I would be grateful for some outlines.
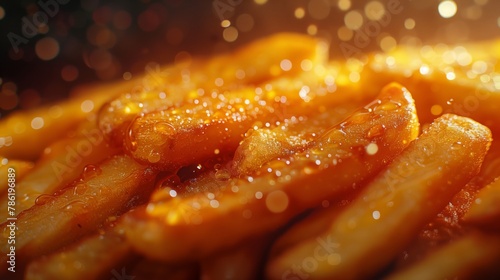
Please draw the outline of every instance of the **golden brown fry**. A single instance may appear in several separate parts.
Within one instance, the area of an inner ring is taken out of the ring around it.
[[[303,60],[307,60],[313,66],[325,64],[327,57],[327,46],[319,40],[308,36],[289,33],[282,33],[255,41],[229,54],[218,55],[207,59],[194,59],[163,67],[157,65],[147,66],[142,86],[136,87],[106,104],[101,110],[99,116],[99,127],[103,132],[117,143],[121,144],[128,127],[135,117],[147,113],[181,106],[203,95],[211,95],[213,91],[220,92],[237,89],[249,85],[261,84],[276,77],[294,76],[303,71],[300,66]],[[288,63],[293,67],[286,71],[280,67],[281,62]]]
[[[330,225],[336,218],[350,201],[351,200],[344,200],[331,206],[329,200],[324,200],[321,207],[314,209],[312,213],[308,213],[298,221],[287,228],[285,232],[275,240],[269,255],[269,260],[272,260],[276,256],[280,255],[288,249],[303,241],[316,237],[327,231]]]
[[[476,196],[469,210],[465,215],[463,219],[468,224],[496,230],[500,229],[500,226],[498,222],[500,219],[500,177],[492,183],[481,190]]]
[[[150,257],[167,261],[194,259],[206,256],[212,252],[228,247],[254,235],[269,232],[286,223],[292,217],[308,208],[317,206],[325,199],[333,197],[339,199],[359,186],[360,182],[371,177],[409,144],[417,135],[419,127],[410,93],[394,83],[385,88],[377,100],[357,111],[344,122],[329,130],[320,137],[311,148],[302,153],[266,164],[256,177],[229,180],[215,193],[201,193],[185,198],[175,198],[151,203],[145,208],[125,217],[127,236],[137,250]],[[206,242],[206,236],[212,236],[210,242]]]
[[[500,237],[496,236],[479,233],[472,233],[439,248],[425,257],[424,259],[407,268],[389,275],[386,280],[438,279],[498,279],[500,276],[500,269],[498,265],[500,261]]]
[[[103,160],[117,153],[119,149],[111,147],[104,139],[102,133],[90,122],[85,122],[78,127],[78,133],[73,137],[63,139],[52,144],[45,149],[45,153],[35,166],[23,179],[18,181],[16,187],[16,214],[35,205],[38,197],[43,194],[50,195],[63,188],[77,179],[85,169],[91,169]],[[0,197],[0,207],[7,208],[8,198],[5,194]],[[8,211],[0,211],[0,222],[4,222],[8,216]]]
[[[201,98],[198,104],[191,104],[165,111],[155,112],[136,119],[131,125],[128,136],[125,140],[125,146],[132,156],[142,162],[159,166],[163,169],[175,170],[179,167],[204,161],[220,153],[227,154],[234,150],[245,132],[257,121],[268,120],[272,122],[280,119],[272,115],[280,102],[273,104],[271,99],[263,99],[263,105],[252,102],[257,96],[251,88],[235,92],[229,96],[220,95],[224,98]]]
[[[408,265],[422,258],[436,248],[462,236],[468,231],[468,227],[464,227],[463,217],[469,210],[479,190],[491,182],[500,175],[500,141],[494,140],[481,166],[480,172],[462,189],[453,198],[439,214],[430,222],[424,227],[413,241],[399,256],[394,266],[397,269]]]
[[[236,51],[233,55],[229,55],[222,61],[216,61],[208,67],[210,73],[217,73],[216,76],[232,81],[234,76],[238,77],[240,69],[244,75],[240,83],[247,84],[258,84],[277,76],[293,76],[304,71],[301,67],[301,63],[305,60],[308,60],[312,66],[320,65],[326,62],[328,55],[327,44],[315,38],[293,33],[279,33],[256,41]],[[282,66],[286,64],[292,66],[288,71],[286,66]]]
[[[91,112],[95,112],[105,101],[119,93],[124,92],[130,89],[135,81],[125,82],[122,81],[118,82],[99,86],[92,85],[73,90],[75,93],[82,92],[86,94],[75,94],[76,96],[67,100],[28,111],[18,111],[13,113],[6,118],[0,121],[0,155],[9,158],[13,158],[25,160],[34,160],[38,158],[46,147],[51,143],[58,139],[65,136],[68,131],[83,120]]]
[[[139,164],[127,156],[121,155],[110,158],[97,167],[84,173],[81,181],[76,182],[56,195],[44,197],[44,201],[39,203],[18,215],[16,223],[18,229],[16,233],[16,256],[19,264],[27,262],[43,254],[47,254],[75,241],[96,229],[109,217],[119,215],[134,206],[146,200],[152,189],[155,173],[151,168]],[[9,247],[8,243],[3,243],[0,248],[2,253],[0,266],[4,269],[7,264],[6,260]],[[8,222],[0,225],[4,232],[8,232]]]
[[[231,168],[234,175],[239,176],[249,175],[260,168],[265,163],[280,157],[285,157],[297,152],[303,151],[328,128],[342,121],[348,114],[358,108],[356,101],[348,104],[342,104],[329,109],[324,112],[308,116],[298,118],[294,117],[273,128],[261,128],[247,132],[248,136],[245,137],[236,150]]]
[[[270,262],[267,275],[272,279],[306,275],[315,279],[356,279],[372,277],[389,263],[414,237],[421,227],[443,209],[451,198],[478,172],[491,141],[491,133],[489,129],[469,119],[452,115],[445,115],[438,119],[373,181],[365,189],[330,225],[328,230],[316,238],[307,240],[291,248]]]
[[[196,164],[216,155],[232,153],[243,138],[244,133],[256,126],[274,127],[276,123],[292,117],[297,118],[318,113],[332,106],[339,106],[345,102],[355,102],[364,99],[362,92],[353,92],[345,88],[333,88],[326,84],[327,77],[334,79],[329,73],[338,77],[344,75],[341,68],[323,68],[324,73],[320,75],[310,72],[305,72],[297,77],[276,79],[258,88],[248,87],[222,93],[216,92],[212,94],[199,97],[184,105],[167,110],[154,112],[135,119],[129,127],[125,141],[125,147],[134,158],[143,163],[153,165],[166,170],[175,170],[182,165]]]
[[[117,221],[117,225],[106,229],[103,232],[84,239],[60,251],[50,255],[41,257],[30,263],[26,270],[25,278],[30,280],[39,279],[92,279],[113,278],[113,269],[120,274],[120,268],[130,260],[134,258],[132,248],[126,241],[123,231]]]
[[[498,112],[500,105],[500,64],[495,56],[498,52],[494,50],[500,46],[500,40],[471,44],[465,48],[461,46],[454,46],[435,48],[430,47],[420,48],[405,46],[401,46],[387,54],[374,54],[362,73],[360,83],[376,88],[388,82],[396,81],[406,86],[414,95],[416,102],[419,118],[423,124],[432,122],[437,116],[446,113],[451,113],[471,118],[487,126],[495,133],[500,131],[498,123]],[[456,57],[450,62],[450,55]]]
[[[303,75],[304,79],[301,83],[291,84],[278,91],[274,87],[258,90],[252,87],[248,87],[223,93],[216,92],[209,96],[200,97],[189,103],[172,109],[154,112],[135,119],[130,126],[124,142],[126,148],[134,158],[142,162],[158,166],[163,169],[174,170],[182,166],[202,162],[215,155],[232,153],[242,139],[245,132],[258,123],[269,125],[286,118],[283,108],[294,108],[294,111],[288,111],[289,117],[295,114],[301,115],[308,111],[310,104],[300,106],[306,102],[297,94],[305,86],[315,84],[321,84],[321,79],[309,73]]]

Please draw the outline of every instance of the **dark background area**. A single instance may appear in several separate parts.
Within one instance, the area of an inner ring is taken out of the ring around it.
[[[147,64],[153,62],[163,64],[172,62],[179,53],[200,56],[227,51],[256,38],[282,31],[300,32],[323,37],[331,42],[331,59],[344,59],[339,45],[342,41],[341,28],[345,28],[345,15],[351,11],[358,11],[363,14],[368,3],[374,1],[336,0],[267,0],[212,0],[206,1],[184,0],[165,0],[161,1],[145,0],[130,1],[80,0],[13,0],[0,2],[0,118],[15,110],[33,108],[68,96],[74,86],[87,83],[118,80],[141,73]],[[378,0],[383,5],[396,1],[402,8],[401,12],[393,16],[366,45],[359,49],[364,52],[381,49],[381,40],[389,36],[399,43],[407,43],[419,45],[441,43],[453,44],[500,37],[500,0],[456,0],[457,12],[452,18],[443,18],[438,11],[439,1],[394,0]],[[23,30],[33,32],[24,35]],[[370,22],[365,16],[364,23]],[[354,39],[345,41],[352,44]]]

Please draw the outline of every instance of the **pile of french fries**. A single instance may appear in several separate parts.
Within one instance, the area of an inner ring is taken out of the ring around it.
[[[0,260],[1,279],[467,279],[499,279],[500,270],[500,142],[494,137],[499,133],[500,85],[500,41],[481,42],[463,46],[425,46],[418,49],[402,45],[390,53],[376,53],[346,61],[328,60],[328,47],[322,40],[302,35],[285,33],[257,40],[231,53],[176,62],[124,82],[83,87],[69,100],[30,111],[18,111],[0,121],[0,215],[3,233]],[[43,127],[31,128],[33,118],[43,118]],[[6,178],[15,170],[15,192]],[[15,273],[10,268],[10,252],[15,251]],[[7,242],[15,220],[14,245]],[[9,202],[15,194],[15,205]]]

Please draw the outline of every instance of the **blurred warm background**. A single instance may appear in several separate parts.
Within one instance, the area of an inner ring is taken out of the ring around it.
[[[397,44],[423,45],[440,43],[454,44],[500,37],[500,0],[358,0],[212,0],[206,1],[184,0],[138,0],[134,1],[114,0],[18,0],[0,2],[0,108],[0,118],[15,110],[32,108],[67,96],[73,87],[83,83],[128,79],[142,72],[148,63],[163,64],[191,56],[209,55],[218,52],[223,52],[262,36],[281,31],[293,31],[323,37],[331,43],[331,59],[344,59],[347,54],[377,50],[390,50]]]

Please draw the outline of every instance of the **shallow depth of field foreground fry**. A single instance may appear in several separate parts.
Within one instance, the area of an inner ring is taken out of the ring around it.
[[[428,222],[444,208],[446,204],[478,171],[491,142],[491,133],[489,129],[469,119],[450,115],[444,115],[438,119],[376,178],[366,188],[338,217],[332,219],[330,227],[318,236],[311,238],[284,250],[282,254],[271,259],[268,269],[268,274],[271,279],[279,279],[300,273],[312,275],[314,279],[356,279],[373,277],[387,266],[400,251],[404,249],[423,225]],[[325,252],[313,262],[307,261],[310,256],[316,256],[319,240],[327,240],[332,246],[324,248]],[[406,173],[401,172],[406,168],[412,172]],[[461,172],[455,173],[460,168]]]

